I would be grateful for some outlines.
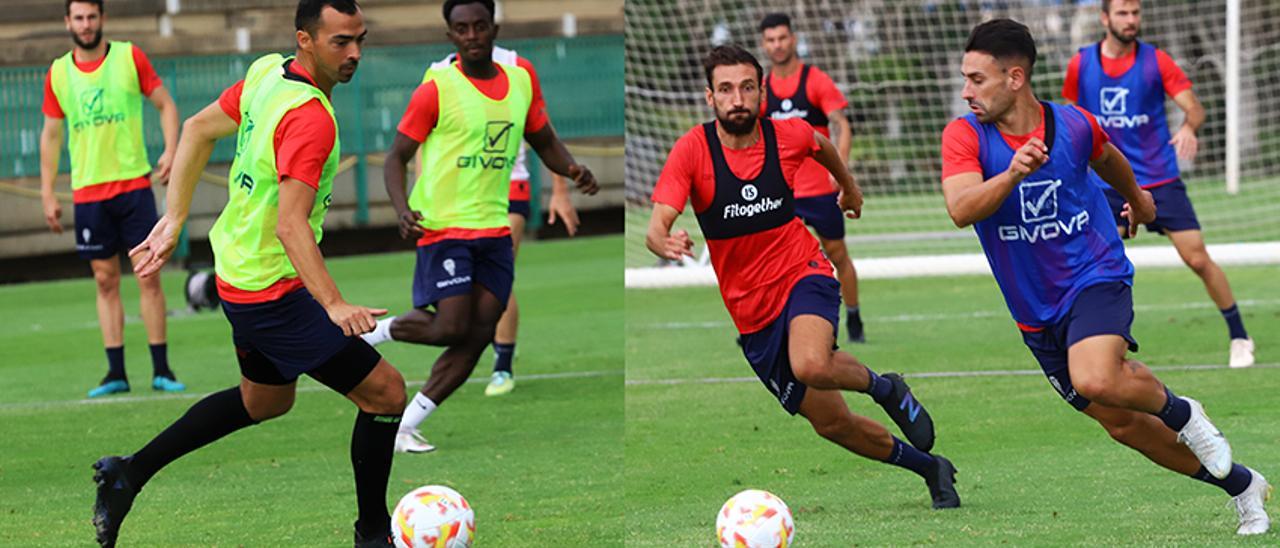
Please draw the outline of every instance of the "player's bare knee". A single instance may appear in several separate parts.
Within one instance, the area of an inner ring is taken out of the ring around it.
[[[262,422],[282,416],[290,411],[294,403],[294,397],[290,396],[286,398],[249,398],[245,399],[244,403],[246,410],[251,418],[256,422]]]
[[[1203,275],[1210,267],[1213,264],[1211,259],[1207,253],[1194,253],[1184,257],[1184,262],[1188,267],[1199,275]]]
[[[830,355],[824,356],[820,354],[803,354],[792,358],[791,364],[793,373],[800,382],[810,386],[826,388],[831,385],[830,363]]]
[[[402,412],[407,402],[404,379],[400,372],[388,364],[386,367],[378,367],[359,388],[359,393],[352,398],[360,409],[368,413],[381,414],[398,414]]]
[[[114,295],[119,293],[120,276],[119,273],[113,272],[94,271],[94,277],[99,295]]]
[[[1089,400],[1103,402],[1107,402],[1112,401],[1111,396],[1114,390],[1114,382],[1106,376],[1098,375],[1092,375],[1088,376],[1082,376],[1078,379],[1073,376],[1072,381],[1076,391],[1079,395]]]

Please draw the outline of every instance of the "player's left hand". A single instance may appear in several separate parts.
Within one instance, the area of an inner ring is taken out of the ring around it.
[[[1149,223],[1155,220],[1156,212],[1156,207],[1151,192],[1140,189],[1139,198],[1138,202],[1134,203],[1125,203],[1122,209],[1121,217],[1126,218],[1129,222],[1127,229],[1126,237],[1131,238],[1137,235],[1139,225]]]
[[[838,197],[838,202],[841,210],[845,212],[845,216],[850,219],[855,219],[860,218],[863,204],[863,196],[860,188],[855,184],[853,193],[847,193],[842,189]]]
[[[1177,156],[1184,159],[1192,159],[1198,153],[1198,139],[1194,131],[1184,124],[1176,133],[1169,142],[1175,149]]]
[[[158,273],[177,247],[179,236],[182,230],[182,224],[166,215],[161,217],[145,240],[131,250],[129,255],[134,267],[135,274],[140,278],[145,278]]]
[[[557,218],[561,219],[568,235],[571,237],[575,235],[579,224],[579,219],[577,211],[566,192],[553,192],[548,204],[548,225],[555,225]]]
[[[153,170],[153,180],[163,185],[168,185],[171,172],[173,157],[173,153],[169,150],[165,150],[157,161]]]
[[[597,193],[598,189],[598,185],[593,173],[587,166],[575,163],[570,165],[568,169],[568,175],[574,182],[577,188],[586,195],[593,195]]]

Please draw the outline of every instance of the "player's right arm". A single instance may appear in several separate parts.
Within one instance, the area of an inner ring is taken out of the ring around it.
[[[326,266],[309,222],[309,217],[316,200],[317,190],[309,184],[287,176],[279,184],[279,206],[275,234],[282,244],[289,259],[309,292],[324,307],[332,322],[341,328],[347,337],[370,332],[376,324],[376,317],[387,314],[387,309],[374,309],[348,303],[342,297]]]
[[[957,119],[947,126],[943,134],[942,156],[944,162],[942,188],[948,212],[956,226],[962,228],[984,219],[996,212],[1013,189],[1028,175],[1048,160],[1047,148],[1041,139],[1033,138],[1017,150],[1006,170],[989,179],[983,180],[981,166],[978,157],[978,145],[976,132],[963,119]]]
[[[44,217],[47,224],[54,233],[62,233],[62,226],[59,220],[62,212],[60,203],[54,194],[54,186],[59,166],[63,133],[63,120],[45,115],[44,124],[41,134],[40,147],[41,193]]]
[[[646,246],[653,253],[662,258],[678,262],[682,256],[693,257],[692,248],[693,243],[687,231],[682,229],[671,235],[671,228],[680,213],[677,209],[662,203],[655,203],[653,209],[646,237]]]
[[[174,158],[166,198],[166,210],[146,239],[130,252],[138,277],[147,277],[158,272],[176,248],[179,236],[189,213],[193,195],[201,174],[208,162],[217,140],[234,134],[238,128],[238,122],[230,117],[216,101],[184,122]]]

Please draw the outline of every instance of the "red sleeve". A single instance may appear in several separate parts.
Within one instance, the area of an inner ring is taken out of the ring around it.
[[[318,189],[324,165],[333,149],[336,133],[336,126],[331,116],[318,99],[314,99],[285,114],[275,131],[274,142],[276,153],[276,165],[281,183],[286,178],[292,178]]]
[[[979,139],[977,133],[971,125],[962,118],[957,118],[948,124],[943,131],[941,153],[943,162],[942,169],[942,176],[943,180],[955,175],[965,173],[982,173]]]
[[[1081,55],[1078,51],[1072,58],[1068,65],[1062,91],[1062,97],[1066,100],[1074,103],[1079,101],[1078,91],[1079,87],[1078,78]]]
[[[223,91],[218,100],[219,105],[224,112],[238,124],[241,120],[240,107],[240,101],[244,84],[244,80],[242,80]]]
[[[399,132],[420,143],[424,142],[438,122],[439,112],[439,94],[437,84],[432,80],[419,86],[414,92],[403,116],[397,128]]]
[[[815,136],[815,128],[802,118],[792,118],[790,119],[773,121],[780,151],[780,156],[785,157],[796,155],[803,157],[811,156],[819,150],[820,146]]]
[[[690,197],[693,183],[699,167],[699,154],[705,154],[706,146],[700,146],[694,132],[692,131],[679,138],[671,150],[655,187],[652,198],[653,202],[667,205],[682,213]],[[699,132],[703,129],[699,126],[694,129]]]
[[[1102,155],[1104,145],[1109,141],[1109,137],[1101,128],[1095,116],[1090,113],[1081,107],[1075,106],[1076,109],[1085,116],[1089,123],[1091,128],[1093,144],[1090,155],[1090,161],[1096,160]]]
[[[42,111],[47,117],[60,119],[65,118],[65,114],[61,108],[51,86],[51,76],[52,66],[45,79],[44,86],[44,95],[42,105]]]
[[[517,66],[523,68],[529,73],[531,81],[532,99],[525,123],[525,134],[535,133],[543,128],[550,121],[546,111],[546,107],[537,75],[533,65],[526,59],[522,57],[517,57]]]
[[[1157,50],[1156,55],[1160,74],[1162,79],[1165,92],[1168,96],[1173,97],[1182,92],[1192,87],[1191,81],[1169,55],[1162,50]]]
[[[133,58],[137,70],[140,89],[143,95],[149,97],[154,90],[162,85],[162,82],[145,53],[135,45],[132,49]]]
[[[811,104],[817,105],[823,114],[848,107],[848,102],[830,77],[824,72],[814,67],[810,73],[810,78],[806,92]]]

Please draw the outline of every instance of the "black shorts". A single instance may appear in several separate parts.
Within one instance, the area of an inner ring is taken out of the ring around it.
[[[301,374],[306,374],[334,390],[345,395],[361,383],[381,360],[380,354],[359,337],[348,337],[330,319],[323,307],[303,288],[291,292],[276,300],[262,303],[240,304],[222,301],[223,311],[232,325],[234,342],[242,375],[257,384],[284,385],[294,382]]]
[[[113,257],[141,243],[148,236],[158,219],[153,191],[148,187],[123,193],[104,201],[74,204],[76,250],[80,257],[86,260],[104,259]]]
[[[1129,344],[1129,351],[1137,352],[1138,344],[1129,331],[1134,317],[1131,287],[1124,282],[1112,281],[1090,286],[1079,292],[1067,314],[1055,324],[1031,332],[1024,328],[1022,333],[1025,343],[1037,360],[1050,383],[1065,401],[1082,412],[1091,402],[1077,393],[1071,381],[1068,363],[1068,351],[1071,346],[1083,339],[1094,336],[1112,334],[1122,336]]]
[[[745,356],[760,380],[774,395],[786,411],[793,415],[797,413],[808,387],[796,378],[790,364],[788,344],[789,324],[796,316],[810,314],[819,316],[831,322],[834,335],[838,332],[840,298],[838,282],[829,276],[813,275],[801,279],[791,289],[787,302],[779,316],[771,323],[760,331],[741,335],[740,342]]]

